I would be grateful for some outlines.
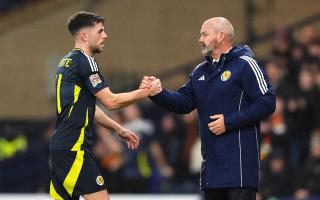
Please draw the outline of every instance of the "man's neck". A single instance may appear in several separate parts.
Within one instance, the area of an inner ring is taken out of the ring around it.
[[[221,49],[221,51],[219,52],[220,53],[214,56],[215,55],[211,55],[212,58],[215,63],[215,61],[218,62],[222,54],[225,54],[229,52],[232,48],[232,46],[228,46],[226,47]]]
[[[81,49],[84,53],[84,54],[88,55],[92,57],[93,55],[93,54],[86,45],[78,44],[76,42],[75,47],[76,48]]]

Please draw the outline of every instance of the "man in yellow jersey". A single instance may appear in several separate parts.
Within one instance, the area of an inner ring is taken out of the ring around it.
[[[90,147],[92,142],[94,121],[104,127],[114,130],[121,138],[127,142],[128,148],[135,149],[139,146],[139,138],[132,132],[121,126],[111,119],[100,109],[96,105],[96,98],[100,101],[103,106],[110,110],[117,109],[135,103],[148,96],[158,93],[160,89],[159,82],[155,82],[149,89],[138,89],[131,92],[115,94],[111,92],[106,81],[100,74],[98,65],[92,55],[102,52],[104,46],[104,42],[108,37],[104,29],[104,18],[93,13],[85,12],[78,12],[70,17],[67,25],[69,31],[75,40],[75,48],[64,57],[58,65],[56,73],[56,83],[57,119],[50,145],[50,154],[52,165],[52,180],[50,184],[50,197],[57,200],[63,199],[68,200],[78,199],[81,195],[87,200],[109,200],[109,197],[104,180],[91,156]]]

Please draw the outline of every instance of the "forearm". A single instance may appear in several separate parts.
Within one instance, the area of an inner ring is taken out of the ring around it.
[[[95,122],[106,128],[110,129],[115,131],[120,138],[127,142],[127,144],[128,148],[133,150],[134,149],[138,148],[139,144],[139,138],[134,133],[129,130],[126,129],[110,118],[98,107],[96,105],[96,109],[94,118]]]
[[[175,113],[182,114],[186,114],[192,111],[195,107],[195,106],[191,98],[181,93],[173,91],[171,91],[163,89],[162,92],[155,96],[149,98],[153,101],[153,102],[165,109]]]
[[[109,88],[106,88],[96,93],[95,95],[100,102],[107,108],[110,110],[118,109],[132,104],[137,102],[141,100],[149,95],[149,91],[145,89],[138,89],[131,92],[115,94],[111,92]]]
[[[230,114],[225,116],[225,125],[227,130],[242,128],[250,126],[252,126],[265,117],[269,115],[274,112],[275,108],[275,99],[273,95],[268,95],[264,97],[259,99],[258,99],[246,108],[237,112],[233,113]]]
[[[116,132],[119,132],[122,128],[122,126],[113,120],[109,117],[97,106],[96,107],[95,115],[94,117],[94,121],[98,124],[108,129],[110,129]]]
[[[142,89],[138,89],[131,92],[124,93],[114,94],[114,99],[113,103],[116,108],[116,109],[125,107],[129,105],[133,104],[139,101],[148,96],[148,94],[147,90]]]

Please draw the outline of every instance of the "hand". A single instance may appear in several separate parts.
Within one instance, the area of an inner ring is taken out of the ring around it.
[[[169,178],[173,176],[174,175],[174,171],[173,168],[167,165],[160,167],[160,172],[163,177]]]
[[[139,89],[150,89],[152,86],[152,81],[156,80],[157,79],[153,76],[144,76],[140,84]]]
[[[119,137],[127,142],[127,145],[129,149],[133,150],[138,148],[139,144],[139,138],[136,134],[129,130],[124,128],[122,128],[118,133]]]
[[[154,96],[158,94],[162,91],[162,88],[161,83],[159,79],[154,79],[151,84],[152,84],[149,90],[150,91],[149,96]]]
[[[226,130],[224,120],[224,115],[222,114],[219,114],[215,115],[209,117],[213,120],[214,120],[214,121],[208,124],[209,130],[216,135],[218,135],[223,134]]]

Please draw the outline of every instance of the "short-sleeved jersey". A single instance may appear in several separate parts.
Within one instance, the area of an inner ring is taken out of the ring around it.
[[[94,59],[86,54],[80,49],[74,49],[64,57],[59,63],[56,72],[56,111],[57,119],[50,145],[50,150],[69,150],[73,151],[86,150],[90,151],[90,146],[92,142],[93,132],[93,122],[95,111],[96,99],[94,94],[107,86],[107,83],[99,72],[98,65]]]

